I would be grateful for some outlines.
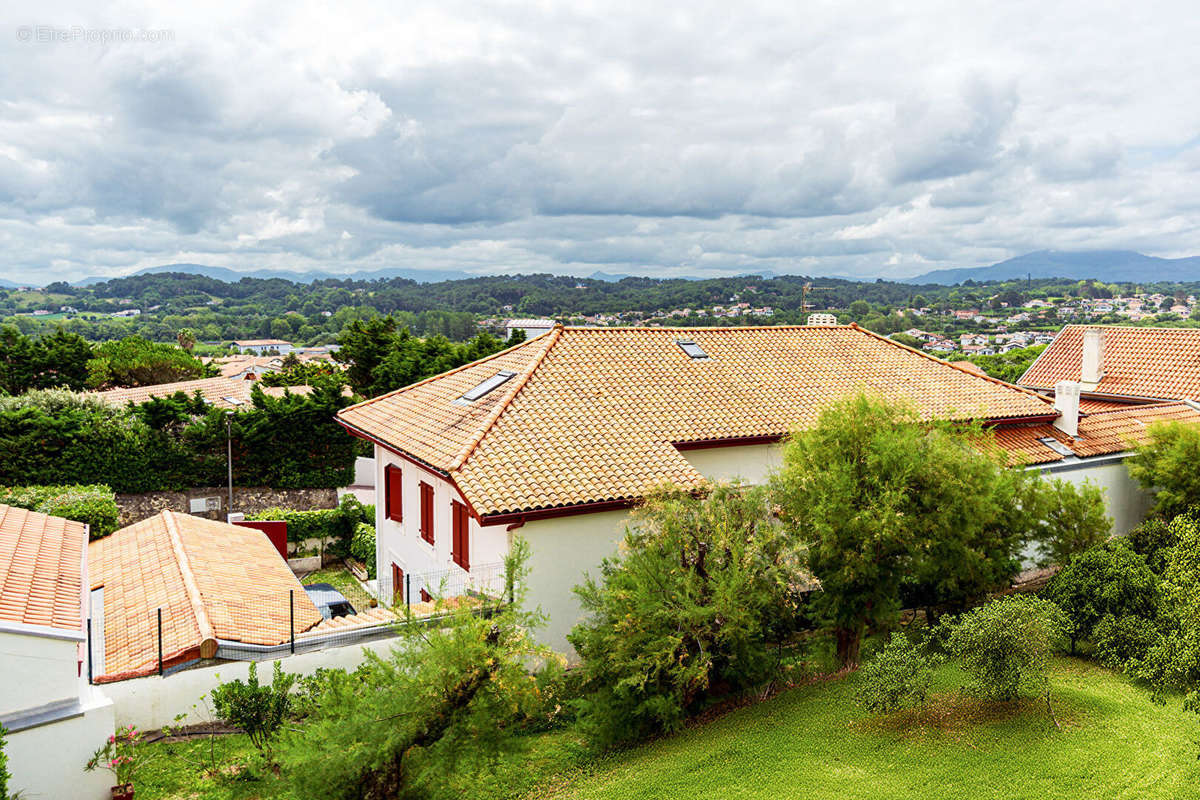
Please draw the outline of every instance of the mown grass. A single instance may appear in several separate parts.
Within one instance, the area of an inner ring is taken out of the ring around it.
[[[337,566],[324,568],[313,572],[304,577],[302,581],[302,585],[310,585],[318,583],[328,583],[341,592],[357,611],[362,611],[370,607],[371,598],[356,578],[345,567]]]
[[[667,797],[749,800],[891,798],[1200,798],[1200,718],[1183,711],[1177,700],[1164,707],[1153,705],[1145,692],[1118,675],[1083,661],[1065,658],[1054,661],[1051,677],[1053,710],[1062,730],[1052,722],[1043,699],[997,704],[983,702],[960,690],[966,678],[955,666],[942,667],[937,676],[936,694],[928,707],[875,718],[853,703],[855,676],[798,687],[655,741],[599,759],[591,757],[575,731],[569,728],[529,737],[522,752],[501,762],[483,800],[522,798],[526,800],[629,800]],[[138,798],[183,800],[294,798],[278,779],[235,780],[227,773],[207,778],[196,766],[208,742],[150,746],[174,749],[175,756],[156,762],[139,782]],[[224,765],[252,763],[252,750],[242,735],[218,738],[218,761]]]

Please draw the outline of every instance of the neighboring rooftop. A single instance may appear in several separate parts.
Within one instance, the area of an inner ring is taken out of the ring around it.
[[[84,555],[88,537],[86,527],[83,523],[0,504],[0,621],[48,627],[79,633],[83,630],[83,593]]]
[[[198,391],[206,402],[219,408],[232,409],[247,407],[252,403],[251,394],[257,382],[225,376],[167,383],[149,386],[121,388],[89,393],[114,405],[124,405],[131,402],[137,404],[143,403],[154,397],[168,397],[181,391],[190,397]],[[289,390],[294,394],[306,394],[312,391],[310,386],[264,387],[262,391],[271,396],[279,397]]]
[[[479,516],[493,516],[536,509],[636,499],[663,481],[694,487],[705,480],[676,448],[769,440],[814,422],[824,404],[863,389],[912,402],[922,418],[995,420],[1051,419],[1058,415],[1044,397],[1015,386],[970,372],[854,326],[779,326],[736,328],[556,328],[548,334],[438,376],[342,410],[337,416],[351,431],[376,440],[449,476]],[[506,370],[517,375],[473,401],[463,402],[465,394]],[[692,358],[677,342],[690,339],[708,358]]]
[[[158,664],[157,609],[162,608],[163,662],[167,667],[215,655],[219,640],[261,645],[277,645],[288,641],[292,630],[289,624],[289,590],[293,596],[296,633],[315,627],[322,617],[282,557],[262,531],[167,510],[91,543],[87,548],[91,589],[103,586],[103,651],[96,656],[95,673],[102,682],[120,680],[155,673]]]
[[[1084,387],[1087,393],[1151,399],[1173,399],[1200,398],[1200,329],[1109,326],[1067,325],[1019,380],[1020,385],[1051,390],[1058,381],[1080,381],[1085,330],[1102,331],[1103,339],[1101,366],[1103,374],[1095,386]]]
[[[1200,423],[1200,412],[1188,403],[1178,402],[1152,405],[1128,406],[1122,409],[1091,412],[1080,417],[1077,437],[1073,438],[1048,423],[997,427],[995,431],[996,442],[1009,453],[1010,463],[1016,465],[1048,464],[1063,461],[1072,456],[1083,458],[1120,453],[1146,441],[1148,426],[1159,421],[1177,421]]]
[[[290,347],[292,343],[286,340],[274,339],[255,339],[251,340],[234,340],[233,344],[239,347],[267,347],[286,346]]]

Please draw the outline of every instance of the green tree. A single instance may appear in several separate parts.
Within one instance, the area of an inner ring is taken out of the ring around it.
[[[330,674],[308,717],[285,737],[281,750],[286,772],[301,796],[339,799],[448,798],[479,796],[498,755],[519,748],[523,723],[540,716],[558,663],[548,649],[533,642],[529,631],[542,623],[542,616],[520,609],[527,546],[519,538],[505,567],[516,602],[502,606],[484,616],[465,606],[445,607],[446,616],[430,626],[415,621],[399,627],[400,643],[384,658],[368,651],[366,662],[352,675]],[[530,665],[541,665],[538,675],[530,676]],[[562,699],[551,693],[551,706]]]
[[[1065,632],[1069,639],[1071,652],[1075,652],[1077,642],[1090,640],[1097,625],[1107,616],[1123,617],[1134,616],[1150,619],[1156,615],[1158,596],[1158,580],[1142,556],[1135,552],[1124,539],[1118,539],[1104,545],[1092,548],[1070,559],[1048,584],[1044,596],[1063,610],[1066,623]]]
[[[603,561],[599,580],[590,577],[576,589],[586,618],[567,637],[581,658],[582,723],[595,743],[605,746],[676,728],[719,687],[726,691],[755,685],[765,680],[776,666],[774,649],[769,646],[771,626],[792,609],[792,587],[799,579],[799,566],[786,535],[769,521],[763,490],[735,485],[719,485],[699,499],[682,490],[664,489],[652,495],[635,513],[617,557]]]
[[[924,704],[932,683],[934,670],[938,660],[927,654],[921,646],[911,641],[904,633],[894,632],[885,646],[860,670],[856,692],[858,702],[869,711],[877,713],[893,711],[906,706]]]
[[[1125,462],[1131,475],[1144,489],[1155,493],[1155,512],[1164,517],[1173,517],[1200,503],[1200,470],[1195,469],[1200,460],[1200,427],[1176,421],[1154,423],[1149,426],[1147,441],[1136,448],[1135,455]]]
[[[190,328],[181,328],[176,335],[176,340],[179,347],[186,352],[191,353],[197,342],[195,334]]]
[[[856,300],[851,303],[848,309],[855,319],[863,319],[871,312],[870,304],[863,300]]]
[[[1089,480],[1078,486],[1060,479],[1043,482],[1038,498],[1044,507],[1038,511],[1044,525],[1038,546],[1038,562],[1040,566],[1064,564],[1075,554],[1082,553],[1103,543],[1111,532],[1112,520],[1105,513],[1104,495],[1100,488]]]
[[[1035,524],[1027,494],[1033,490],[1028,473],[1003,468],[1001,455],[983,441],[982,431],[922,423],[912,409],[864,394],[827,405],[813,427],[796,431],[784,448],[782,469],[772,478],[772,494],[784,525],[807,546],[807,566],[823,587],[814,597],[814,606],[829,621],[836,638],[838,659],[845,665],[857,664],[860,639],[867,627],[886,627],[896,620],[904,580],[916,580],[930,603],[961,605],[969,598],[1006,583],[1019,567],[1017,556],[1023,543],[1033,536]]]
[[[247,682],[237,679],[219,685],[210,692],[216,716],[223,722],[241,729],[264,758],[268,766],[274,765],[273,743],[288,715],[291,699],[291,689],[296,679],[295,675],[283,672],[281,662],[275,661],[273,669],[273,679],[270,685],[259,684],[255,662],[249,664]]]
[[[96,348],[94,357],[88,361],[88,383],[91,388],[98,389],[120,386],[146,386],[205,377],[216,373],[189,353],[173,344],[151,342],[139,336],[130,336],[117,341],[105,342]]]
[[[959,659],[963,670],[973,677],[977,690],[986,697],[1002,701],[1012,700],[1027,692],[1038,694],[1047,690],[1046,671],[1049,657],[1062,633],[1062,613],[1053,603],[1026,594],[1018,594],[992,601],[969,612],[954,624],[947,640],[948,651]]]

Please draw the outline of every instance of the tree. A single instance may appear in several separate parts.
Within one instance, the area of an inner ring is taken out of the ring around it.
[[[1038,497],[1045,507],[1038,512],[1044,526],[1037,549],[1039,566],[1064,564],[1075,554],[1082,553],[1103,543],[1111,530],[1112,520],[1105,513],[1104,495],[1101,489],[1089,480],[1078,486],[1060,479],[1043,482],[1043,490]]]
[[[1103,545],[1092,548],[1071,558],[1051,580],[1045,591],[1046,599],[1052,601],[1065,613],[1065,632],[1069,639],[1071,653],[1075,652],[1077,642],[1090,640],[1097,625],[1107,616],[1153,618],[1156,614],[1158,595],[1158,580],[1142,556],[1135,552],[1126,540],[1118,539]]]
[[[823,588],[814,597],[814,606],[829,621],[836,638],[838,659],[847,666],[857,664],[860,641],[866,628],[892,625],[899,609],[902,582],[914,578],[929,603],[962,605],[971,597],[1008,582],[1020,566],[1017,555],[1035,527],[1027,494],[1035,490],[1028,472],[1003,469],[1001,455],[988,445],[982,431],[921,422],[913,409],[864,394],[827,405],[813,427],[797,431],[784,447],[782,468],[772,479],[772,494],[784,526],[807,546],[807,567]]]
[[[299,796],[372,800],[391,798],[450,798],[478,796],[487,773],[499,754],[519,747],[523,723],[541,715],[544,700],[552,706],[559,702],[552,678],[560,664],[546,647],[534,643],[529,630],[543,622],[540,615],[522,610],[521,591],[528,548],[519,538],[505,567],[515,602],[501,605],[489,614],[478,614],[469,606],[445,607],[446,616],[429,626],[414,620],[398,628],[400,642],[386,657],[370,653],[354,674],[332,673],[303,723],[283,740],[282,760]],[[537,674],[530,676],[530,665],[541,665]]]
[[[283,673],[281,662],[275,661],[273,669],[273,679],[270,685],[260,685],[254,661],[249,664],[247,681],[243,683],[240,679],[221,684],[212,690],[210,694],[217,717],[223,722],[241,729],[264,758],[268,766],[274,766],[273,742],[288,715],[291,699],[291,690],[296,678],[295,674]]]
[[[861,300],[856,300],[851,303],[848,309],[855,319],[861,319],[867,316],[872,311],[868,302]]]
[[[1130,474],[1143,488],[1155,493],[1155,512],[1166,518],[1177,516],[1200,503],[1200,470],[1194,468],[1200,458],[1200,427],[1176,421],[1154,423],[1149,426],[1145,443],[1137,447],[1134,456],[1126,461]]]
[[[1025,692],[1040,693],[1046,690],[1048,658],[1061,634],[1063,622],[1061,612],[1054,604],[1030,595],[1018,594],[992,601],[967,613],[953,625],[947,641],[948,650],[959,659],[964,670],[973,678],[980,693],[989,698],[1002,701],[1013,700]]]
[[[902,632],[894,632],[885,646],[860,671],[856,692],[858,702],[869,711],[877,713],[893,711],[908,705],[919,705],[925,702],[938,660],[927,655],[922,647],[914,643]]]
[[[667,487],[650,496],[634,514],[617,557],[603,561],[599,580],[589,577],[577,590],[586,617],[567,637],[581,658],[582,723],[595,743],[606,746],[677,727],[713,692],[742,689],[764,681],[776,665],[773,649],[769,647],[771,627],[795,608],[792,588],[799,579],[799,564],[785,534],[769,521],[763,490],[735,485],[719,485],[701,497]]]
[[[189,353],[172,344],[151,342],[139,336],[130,336],[117,341],[105,342],[97,347],[93,358],[88,361],[88,384],[91,388],[98,389],[120,386],[146,386],[205,377],[216,373]]]
[[[179,347],[186,352],[191,353],[197,343],[195,333],[189,328],[181,328],[176,335],[176,340]]]

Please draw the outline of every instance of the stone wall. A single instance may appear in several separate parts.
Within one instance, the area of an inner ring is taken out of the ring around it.
[[[117,494],[116,499],[120,512],[119,525],[125,526],[154,515],[165,509],[186,513],[191,513],[211,519],[224,520],[227,512],[228,487],[190,489],[177,492],[155,492],[136,494]],[[259,487],[244,488],[234,487],[234,510],[250,514],[274,507],[298,510],[326,509],[337,507],[337,491],[331,488],[315,489],[292,489],[276,490]],[[190,501],[199,498],[216,498],[216,509],[204,512],[190,512]]]

